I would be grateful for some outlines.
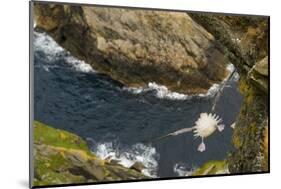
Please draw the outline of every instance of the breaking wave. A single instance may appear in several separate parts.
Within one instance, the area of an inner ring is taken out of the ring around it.
[[[170,91],[166,86],[157,84],[158,83],[153,82],[149,82],[148,86],[147,88],[137,87],[123,87],[123,90],[125,90],[132,93],[133,94],[137,94],[144,93],[150,91],[151,91],[155,92],[155,96],[161,99],[179,100],[185,100],[190,99],[191,96],[190,96],[183,94],[175,92]]]
[[[142,144],[143,143],[138,143],[129,147],[122,146],[121,148],[120,144],[115,144],[114,142],[110,142],[98,143],[96,145],[94,141],[93,145],[91,145],[91,151],[93,151],[96,155],[102,159],[112,160],[116,160],[119,164],[124,166],[125,167],[130,168],[134,163],[139,162],[145,167],[142,171],[143,174],[150,177],[155,178],[157,177],[157,173],[158,165],[157,159],[159,158],[159,154],[157,153],[155,148],[151,146]],[[88,140],[94,140],[87,138],[87,139]]]
[[[34,31],[34,51],[37,52],[43,52],[45,58],[47,59],[48,63],[51,62],[58,60],[62,60],[66,63],[70,65],[73,70],[86,73],[94,73],[95,71],[90,65],[85,62],[74,57],[68,52],[60,46],[57,43],[54,39],[47,34],[46,33],[38,32]],[[45,71],[49,71],[49,67],[50,68],[55,66],[48,65],[48,66],[44,65],[44,67],[43,67]]]
[[[145,93],[149,91],[153,91],[156,97],[161,99],[176,100],[188,100],[192,98],[198,98],[213,97],[223,86],[227,81],[227,77],[219,84],[214,84],[208,89],[207,93],[204,94],[190,95],[180,93],[171,91],[165,86],[164,85],[160,85],[154,82],[149,82],[147,86],[148,87],[123,87],[123,90],[127,91],[133,94],[138,94]],[[232,64],[227,64],[229,65],[226,68],[229,72],[230,75],[235,69],[234,65]],[[236,71],[233,76],[230,80],[231,81],[236,81],[239,79],[239,75]]]
[[[54,58],[58,58],[59,57],[65,52],[63,48],[58,45],[50,36],[45,33],[38,32],[34,32],[34,39],[33,43],[34,51],[37,52],[43,52],[46,58],[51,61],[52,60],[54,60]]]
[[[182,163],[176,163],[173,168],[174,173],[176,173],[178,177],[179,176],[191,176],[192,174],[196,169],[197,168],[193,167],[189,168],[186,164]]]
[[[66,63],[70,65],[72,69],[79,72],[88,73],[94,73],[96,72],[90,65],[85,62],[74,57],[68,52],[56,43],[56,41],[46,33],[38,32],[34,31],[34,51],[40,51],[44,53],[44,55],[48,62],[52,62],[56,60],[62,60]],[[129,92],[133,94],[139,94],[149,92],[153,92],[156,97],[161,99],[176,100],[188,100],[192,98],[198,98],[213,97],[220,89],[226,81],[226,79],[219,84],[213,84],[209,89],[206,94],[190,95],[180,93],[176,92],[170,91],[166,86],[158,84],[154,82],[149,82],[147,87],[123,87],[122,89]],[[228,64],[227,69],[230,73],[236,68],[232,64]],[[53,65],[44,65],[44,70],[49,72],[49,68],[56,67]],[[239,78],[239,74],[235,73],[231,80],[237,81]]]
[[[93,72],[94,74],[95,70],[91,67],[92,66],[88,64],[81,60],[77,59],[72,56],[69,56],[65,58],[66,62],[72,65],[75,70],[78,71],[86,73],[90,73]]]
[[[123,87],[123,90],[127,91],[133,94],[136,94],[145,93],[149,91],[155,92],[154,93],[156,97],[161,99],[176,100],[188,100],[195,97],[211,97],[216,94],[216,92],[220,89],[220,85],[218,84],[213,84],[210,88],[206,94],[190,95],[180,93],[171,91],[165,86],[164,85],[160,85],[154,82],[149,82],[147,87],[141,88],[143,87]]]

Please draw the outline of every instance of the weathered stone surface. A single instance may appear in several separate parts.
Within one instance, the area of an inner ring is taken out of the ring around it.
[[[61,45],[79,58],[91,64],[97,71],[108,74],[113,78],[129,86],[142,86],[151,81],[167,86],[170,90],[192,94],[206,91],[212,83],[221,81],[225,74],[223,52],[236,67],[241,77],[240,82],[240,91],[244,95],[244,99],[239,116],[235,122],[233,141],[235,149],[227,159],[230,173],[236,173],[256,171],[268,171],[267,165],[266,134],[268,115],[268,74],[265,70],[268,66],[268,17],[234,16],[228,16],[193,13],[188,14],[157,11],[117,9],[53,5],[53,6],[37,4],[35,8],[37,26],[46,31]]]
[[[253,85],[251,81],[245,76],[240,79],[239,85],[241,93],[243,94],[244,98],[240,111],[238,118],[237,117],[233,136],[233,143],[235,148],[228,158],[229,169],[231,173],[257,172],[264,171],[268,171],[268,166],[267,168],[268,160],[267,161],[268,151],[264,149],[269,147],[264,145],[265,137],[265,131],[268,126],[267,120],[268,118],[268,99],[267,95],[255,85]]]
[[[218,42],[220,42],[222,50],[226,53],[227,56],[236,67],[241,77],[239,82],[240,90],[244,97],[238,118],[235,122],[235,127],[233,137],[233,142],[235,149],[228,158],[229,172],[235,173],[268,171],[268,150],[266,130],[268,127],[268,103],[268,55],[268,17],[256,16],[228,16],[193,13],[188,13],[194,20],[199,23],[208,31],[214,35]]]
[[[33,185],[37,186],[82,183],[92,182],[111,181],[135,179],[143,179],[148,177],[142,175],[138,170],[123,167],[122,165],[110,163],[97,157],[91,152],[89,150],[85,141],[79,137],[75,135],[62,130],[55,129],[36,121],[34,123],[34,176]],[[79,141],[79,144],[76,142]]]
[[[192,174],[192,176],[212,175],[221,174],[229,174],[228,165],[226,161],[225,160],[217,161],[212,160],[207,162],[200,167],[195,170]]]
[[[142,170],[146,168],[141,162],[136,162],[129,168],[133,169],[138,170],[136,171],[142,172]]]
[[[221,48],[229,59],[237,68],[241,74],[247,73],[256,63],[268,55],[268,17],[264,16],[248,16],[244,15],[242,16],[237,15],[227,16],[214,14],[202,13],[188,13],[191,18],[204,27],[207,31],[211,33],[221,45]]]
[[[266,93],[268,93],[268,58],[266,55],[266,57],[261,60],[262,61],[257,62],[249,72],[248,75],[252,81],[253,81],[256,86],[260,88],[260,89]]]
[[[37,27],[47,31],[57,42],[74,55],[90,64],[98,71],[109,75],[120,82],[129,86],[144,86],[151,82],[155,82],[162,85],[165,85],[171,90],[190,94],[206,92],[213,83],[220,82],[226,75],[224,55],[217,46],[212,35],[195,22],[185,12],[170,12],[147,10],[133,10],[129,9],[96,7],[89,6],[51,5],[35,3],[35,18]]]
[[[266,57],[256,64],[255,63],[254,70],[261,75],[268,77],[268,58],[266,55]]]

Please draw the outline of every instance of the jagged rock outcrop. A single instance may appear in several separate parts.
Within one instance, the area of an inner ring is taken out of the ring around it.
[[[193,13],[188,14],[208,31],[214,35],[217,40],[221,44],[221,48],[238,70],[241,77],[239,82],[240,92],[244,95],[244,100],[241,107],[239,115],[236,121],[233,137],[233,142],[235,149],[228,158],[229,172],[235,173],[268,171],[268,105],[269,75],[268,68],[269,64],[268,59],[268,17],[257,16],[253,17],[249,16],[228,16]]]
[[[268,56],[267,56],[261,60],[254,65],[250,71],[249,70],[248,76],[255,85],[261,90],[267,94],[268,94],[269,89],[268,82],[269,77],[268,68]]]
[[[99,72],[107,74],[113,78],[128,86],[144,86],[151,82],[155,82],[159,84],[167,86],[170,90],[189,94],[204,93],[208,90],[213,83],[217,83],[223,80],[226,75],[225,63],[226,61],[223,54],[218,47],[212,35],[191,19],[188,15],[183,12],[171,12],[148,10],[134,10],[119,8],[113,8],[86,6],[35,3],[35,20],[37,29],[41,29],[47,32],[62,46],[74,55],[90,64]]]
[[[34,175],[33,186],[40,186],[64,184],[69,184],[93,182],[100,182],[124,180],[145,179],[149,177],[143,175],[138,169],[124,167],[116,162],[104,160],[97,157],[89,149],[85,141],[78,136],[62,130],[55,129],[37,121],[34,121],[34,143],[33,147],[34,157]]]
[[[268,60],[268,18],[256,16],[225,16],[214,14],[169,12],[146,10],[133,10],[118,8],[86,7],[71,5],[66,5],[35,3],[35,17],[37,28],[47,32],[62,46],[74,55],[90,64],[98,71],[109,75],[113,78],[128,86],[143,86],[152,81],[167,86],[169,90],[191,94],[204,93],[213,83],[221,81],[226,75],[224,55],[235,65],[240,75],[240,90],[244,97],[239,116],[236,121],[233,137],[233,142],[235,149],[227,159],[227,163],[230,173],[268,171],[268,147],[267,143],[268,127],[268,91],[269,87]]]
[[[215,14],[199,13],[187,13],[191,18],[204,27],[207,31],[211,33],[221,45],[221,49],[226,55],[230,61],[234,64],[241,74],[247,73],[258,61],[267,56],[268,52],[268,17],[262,16],[250,16],[242,15],[244,16],[235,15],[227,16]]]
[[[216,160],[212,160],[205,163],[200,167],[195,170],[191,175],[192,176],[212,175],[221,174],[229,174],[228,166],[226,160],[214,161]]]

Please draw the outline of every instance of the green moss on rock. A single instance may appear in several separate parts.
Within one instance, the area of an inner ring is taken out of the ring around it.
[[[236,121],[233,137],[233,142],[235,149],[230,155],[227,160],[229,165],[229,169],[231,173],[257,172],[268,171],[268,155],[266,139],[266,132],[268,116],[268,104],[269,74],[268,69],[269,65],[268,58],[268,28],[269,18],[264,16],[255,17],[251,16],[233,16],[217,15],[205,13],[200,14],[196,13],[188,13],[192,19],[201,25],[216,38],[216,41],[220,43],[222,50],[228,58],[236,67],[240,75],[240,90],[244,97],[244,100],[241,107],[239,115]]]
[[[227,174],[229,173],[228,168],[227,162],[224,160],[219,161],[215,160],[211,160],[213,161],[209,161],[202,166],[196,170],[195,171],[192,175],[193,176],[208,175],[223,174]]]
[[[85,152],[90,153],[89,149],[86,143],[83,139],[78,136],[63,130],[55,129],[35,120],[34,122],[34,142],[39,144],[42,143],[46,145],[49,145],[58,147],[62,147],[70,149],[77,149],[87,151]]]
[[[268,157],[268,152],[265,148],[269,147],[265,141],[266,130],[268,123],[267,124],[268,114],[268,105],[267,94],[261,90],[249,80],[245,77],[241,77],[239,84],[240,92],[244,95],[244,100],[242,104],[238,118],[237,118],[232,140],[235,148],[228,158],[229,165],[229,169],[231,173],[255,172],[268,171],[267,163],[268,165],[267,155]]]
[[[115,163],[108,162],[99,158],[92,153],[83,139],[76,135],[63,130],[55,129],[37,121],[34,121],[34,144],[33,148],[34,160],[34,175],[33,186],[39,186],[63,184],[83,183],[92,182],[127,180],[148,178],[140,172],[136,170],[127,168]]]

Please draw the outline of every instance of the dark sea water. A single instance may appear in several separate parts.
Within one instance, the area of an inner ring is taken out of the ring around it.
[[[98,74],[87,64],[74,58],[60,47],[46,34],[35,32],[34,37],[35,64],[34,75],[34,93],[35,99],[34,106],[34,115],[35,119],[56,128],[63,129],[75,133],[88,141],[91,148],[94,152],[103,158],[110,156],[120,160],[125,166],[129,166],[136,161],[141,161],[147,167],[146,174],[159,177],[173,177],[185,174],[209,160],[220,160],[225,158],[228,151],[232,149],[231,142],[232,129],[230,125],[236,120],[242,98],[237,89],[237,82],[234,78],[225,87],[216,107],[215,113],[221,117],[226,127],[222,133],[216,132],[204,141],[207,148],[203,153],[196,151],[201,139],[194,139],[193,134],[189,133],[152,143],[148,141],[184,127],[191,127],[202,112],[210,112],[214,98],[208,97],[196,97],[190,98],[174,93],[168,93],[160,87],[150,86],[150,89],[128,89],[106,75]]]

